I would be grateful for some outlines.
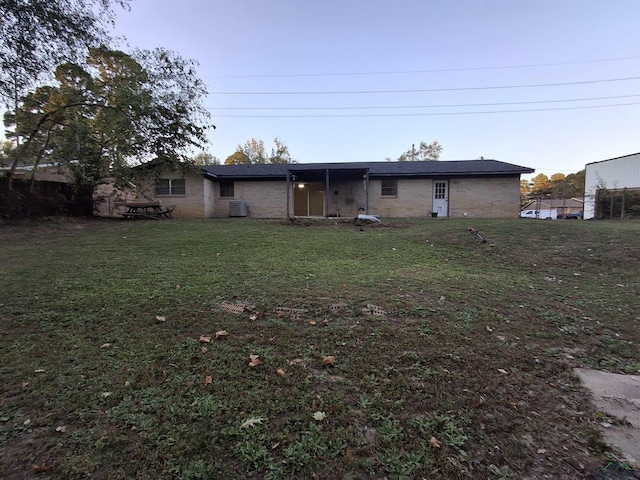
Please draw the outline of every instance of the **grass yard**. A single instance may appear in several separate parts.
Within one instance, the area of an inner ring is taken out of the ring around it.
[[[616,456],[603,442],[597,428],[606,418],[592,408],[572,369],[580,365],[621,373],[640,374],[640,222],[611,222],[510,220],[420,220],[361,227],[339,221],[306,224],[244,219],[188,221],[111,221],[61,220],[0,226],[0,392],[0,477],[10,479],[236,479],[585,479]],[[487,238],[486,244],[468,232],[471,225]]]

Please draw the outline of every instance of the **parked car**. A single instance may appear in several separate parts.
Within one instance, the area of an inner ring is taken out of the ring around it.
[[[582,219],[583,217],[583,212],[582,210],[580,211],[572,212],[568,214],[565,215],[565,219]]]
[[[519,213],[521,218],[542,219],[558,219],[557,209],[544,209],[542,210],[523,210]]]

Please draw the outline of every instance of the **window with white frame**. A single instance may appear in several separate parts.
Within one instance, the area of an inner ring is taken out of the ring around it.
[[[157,196],[186,195],[186,186],[185,179],[170,179],[162,178],[156,180],[155,188],[155,192]]]

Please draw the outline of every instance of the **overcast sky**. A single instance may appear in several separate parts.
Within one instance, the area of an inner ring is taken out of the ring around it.
[[[118,13],[115,34],[125,36],[130,45],[142,48],[166,47],[199,62],[199,76],[207,83],[209,94],[206,104],[218,129],[211,131],[209,152],[223,161],[250,138],[262,139],[270,149],[275,136],[281,138],[299,163],[323,162],[378,161],[396,157],[420,142],[438,140],[443,147],[441,160],[490,158],[537,169],[536,174],[571,173],[582,169],[586,163],[640,152],[640,0],[132,0],[131,11]]]

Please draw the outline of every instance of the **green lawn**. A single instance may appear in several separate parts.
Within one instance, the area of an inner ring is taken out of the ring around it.
[[[113,221],[60,220],[0,226],[0,348],[0,470],[2,478],[203,479],[261,478],[375,479],[569,479],[584,478],[616,456],[603,444],[597,428],[604,417],[593,409],[571,368],[584,365],[621,373],[640,373],[640,222],[610,222],[511,220],[419,220],[360,227],[340,220],[305,224],[246,219]],[[485,244],[467,231],[472,225],[488,239]]]

